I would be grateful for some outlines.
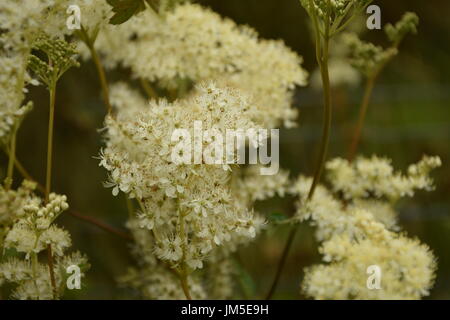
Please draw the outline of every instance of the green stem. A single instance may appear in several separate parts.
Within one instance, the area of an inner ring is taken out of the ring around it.
[[[157,99],[158,97],[158,95],[155,90],[151,85],[146,79],[140,78],[140,83],[142,87],[146,93],[149,98],[153,99]]]
[[[38,259],[36,251],[31,253],[32,263],[32,267],[33,281],[37,295],[38,299],[39,297],[39,287],[38,287],[36,279],[37,279],[37,275]]]
[[[58,298],[58,295],[56,283],[54,271],[54,266],[53,259],[52,248],[51,244],[48,244],[47,249],[48,264],[50,277],[52,287],[53,291],[53,298],[56,299]]]
[[[8,191],[11,187],[13,182],[14,166],[16,162],[16,146],[17,128],[18,127],[14,126],[12,132],[9,151],[9,158],[7,172],[6,183],[6,188]]]
[[[323,86],[324,104],[324,113],[323,130],[318,163],[315,171],[313,181],[308,194],[307,201],[310,201],[313,197],[317,186],[321,178],[327,157],[332,119],[332,108],[330,83],[328,63],[329,55],[330,27],[330,0],[327,0],[328,4],[327,17],[325,17],[325,28],[323,36],[323,48],[322,45],[322,38],[318,28],[317,17],[313,9],[311,15],[313,20],[315,32],[316,54],[317,62],[320,68]],[[297,226],[293,226],[283,250],[282,256],[277,267],[277,272],[271,287],[266,297],[267,301],[271,299],[276,289],[280,279],[282,271],[286,262],[290,250],[294,241],[297,230]],[[310,0],[311,8],[312,6],[312,0]]]
[[[376,75],[368,78],[366,84],[365,88],[364,95],[360,109],[357,125],[350,145],[347,158],[350,162],[354,160],[361,139],[361,135],[371,97],[376,79]]]
[[[192,300],[192,297],[191,297],[188,285],[188,281],[187,280],[188,278],[186,273],[184,273],[180,275],[180,279],[182,288],[187,300]]]
[[[276,274],[268,293],[267,292],[266,300],[270,300],[272,297],[276,289],[280,279],[285,264],[291,247],[295,238],[298,229],[295,225],[291,230],[289,234],[288,239],[282,253],[282,255],[277,267]]]
[[[94,45],[90,45],[92,46],[88,46],[90,50],[92,58],[96,67],[102,89],[103,99],[107,109],[108,114],[112,114],[112,107],[110,103],[109,96],[109,89],[104,70],[96,50],[95,51]]]
[[[45,197],[46,204],[49,200],[49,195],[51,191],[52,166],[53,141],[54,121],[55,106],[56,90],[56,83],[55,81],[49,89],[50,91],[49,121],[48,126],[47,154],[47,163],[46,174]]]
[[[109,92],[108,81],[107,83],[105,72],[100,60],[97,52],[94,45],[95,40],[90,37],[82,25],[79,35],[80,39],[83,41],[88,48],[90,52],[98,74],[102,90],[103,99],[108,113],[110,116],[112,113],[112,107],[110,103],[109,96]]]
[[[329,142],[332,119],[332,113],[331,90],[328,65],[329,53],[329,20],[326,24],[323,49],[321,51],[322,54],[318,61],[318,63],[320,68],[323,86],[324,104],[324,115],[322,139],[320,146],[319,160],[314,175],[313,181],[308,194],[308,200],[311,200],[314,194],[316,188],[321,178],[325,164],[328,151]],[[317,40],[321,40],[316,38],[316,45],[320,46],[320,41],[318,45]]]
[[[56,92],[56,85],[57,81],[53,81],[51,86],[49,87],[50,93],[49,119],[48,130],[47,153],[46,183],[45,188],[45,203],[49,203],[49,197],[51,190],[52,168],[53,143],[54,121],[55,108]],[[53,260],[51,246],[50,244],[47,249],[48,255],[48,262],[51,284],[53,290],[54,298],[58,297],[57,296],[57,290],[53,267]]]

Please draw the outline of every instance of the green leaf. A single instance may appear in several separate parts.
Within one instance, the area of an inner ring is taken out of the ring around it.
[[[243,294],[244,294],[246,300],[247,299],[251,299],[255,297],[256,291],[256,285],[254,280],[247,270],[235,259],[234,258],[235,265],[237,270],[239,283]]]
[[[134,15],[146,9],[145,5],[144,0],[107,0],[108,4],[112,5],[114,14],[115,13],[109,22],[114,25],[118,25],[123,23],[127,21]]]
[[[288,219],[288,218],[285,214],[279,213],[273,213],[269,215],[269,218],[270,222],[277,223],[283,222],[284,221]]]

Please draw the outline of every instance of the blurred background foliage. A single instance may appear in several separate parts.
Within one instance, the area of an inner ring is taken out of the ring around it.
[[[407,37],[401,47],[400,55],[393,60],[378,80],[368,114],[360,150],[365,156],[375,154],[392,158],[395,167],[403,169],[410,163],[418,161],[424,153],[441,156],[444,166],[434,173],[437,189],[430,193],[419,192],[414,199],[405,201],[401,208],[401,224],[409,235],[418,237],[430,246],[438,258],[439,267],[436,284],[429,298],[450,299],[450,199],[450,147],[450,18],[450,2],[446,0],[380,0],[373,2],[381,7],[383,24],[397,21],[405,11],[415,11],[421,19],[418,35]],[[123,194],[113,198],[110,190],[101,186],[107,175],[95,158],[103,144],[100,131],[105,113],[101,98],[101,93],[94,65],[90,60],[77,69],[71,69],[58,84],[54,153],[54,191],[68,195],[71,208],[123,230],[127,215],[126,203]],[[117,286],[116,280],[133,261],[127,241],[65,213],[58,222],[71,232],[75,247],[88,255],[92,266],[83,284],[84,290],[69,292],[68,298],[93,299],[125,299],[136,298],[133,292]],[[239,23],[253,26],[263,38],[284,40],[286,44],[304,57],[306,69],[311,73],[316,67],[313,44],[309,33],[307,16],[297,0],[199,0],[198,2]],[[321,131],[322,111],[321,92],[308,87],[297,90],[294,103],[300,112],[299,128],[281,131],[281,167],[290,170],[293,178],[300,173],[309,175],[313,173]],[[273,277],[288,231],[285,227],[270,228],[253,244],[239,251],[238,256],[244,274],[241,279],[249,292],[260,298],[266,293]],[[29,98],[35,102],[35,108],[25,121],[19,133],[18,144],[18,158],[36,180],[44,182],[47,133],[48,93],[41,87],[30,91]],[[299,290],[303,267],[320,262],[312,227],[302,224],[290,255],[278,289],[274,297],[280,299],[302,299]],[[334,117],[330,157],[345,156],[347,151],[363,92],[362,86],[353,89],[337,88],[333,91]],[[259,204],[260,211],[268,215],[275,213],[292,215],[294,199],[288,197]],[[376,30],[365,33],[364,39],[386,45],[384,32]],[[107,73],[109,82],[130,78],[127,70]],[[1,163],[5,164],[7,159],[1,154]]]

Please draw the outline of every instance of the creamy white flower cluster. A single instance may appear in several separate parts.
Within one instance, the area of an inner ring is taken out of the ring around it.
[[[361,232],[352,236],[345,234],[336,234],[321,246],[320,251],[324,256],[324,260],[327,264],[313,266],[307,269],[302,286],[305,293],[317,299],[377,299],[384,300],[393,299],[397,300],[412,299],[418,299],[429,294],[435,278],[436,264],[435,258],[429,248],[418,240],[408,238],[404,235],[388,231],[382,223],[376,222],[371,213],[365,210],[357,209],[354,213],[354,223]],[[377,290],[370,290],[367,286],[367,268],[374,265],[381,269],[381,288]]]
[[[33,192],[36,184],[25,180],[17,190],[7,190],[0,187],[0,246],[3,252],[7,249],[13,249],[17,254],[5,254],[0,263],[0,285],[5,281],[17,284],[12,296],[13,298],[24,299],[51,299],[55,298],[51,284],[48,266],[39,262],[37,254],[51,246],[54,257],[54,264],[55,279],[58,288],[65,289],[60,284],[66,277],[66,268],[70,265],[87,266],[87,259],[79,253],[65,255],[65,251],[71,246],[71,238],[67,231],[53,224],[54,220],[64,211],[68,209],[66,196],[54,194],[50,194],[48,203],[43,203],[42,199],[36,196]],[[23,260],[19,257],[24,254]]]
[[[433,187],[433,182],[429,175],[432,170],[441,166],[441,161],[439,157],[424,157],[419,163],[410,165],[407,170],[407,175],[394,171],[390,159],[373,156],[370,158],[358,158],[355,162],[351,163],[345,159],[337,158],[327,163],[328,179],[332,185],[332,190],[337,193],[341,194],[345,200],[358,199],[374,198],[378,199],[387,198],[393,201],[406,196],[412,197],[414,194],[414,190],[424,190],[431,191]]]
[[[291,127],[296,117],[296,110],[291,108],[292,90],[296,85],[301,86],[306,85],[306,73],[301,67],[302,59],[280,41],[259,40],[255,31],[247,27],[240,27],[230,20],[224,19],[210,10],[194,4],[184,4],[178,6],[163,18],[154,14],[151,10],[146,10],[120,26],[109,26],[100,32],[95,45],[96,49],[101,53],[107,66],[112,67],[120,65],[131,68],[134,76],[154,82],[164,87],[178,87],[180,80],[187,80],[195,83],[210,80],[242,90],[253,96],[260,111],[258,115],[260,124],[267,128],[275,127],[282,122]]]
[[[212,82],[197,87],[197,94],[187,100],[178,100],[171,104],[163,100],[147,103],[134,92],[122,85],[112,88],[112,103],[118,108],[117,117],[107,119],[107,146],[102,152],[100,165],[106,168],[110,175],[109,185],[114,187],[113,194],[117,194],[119,190],[138,200],[141,205],[140,222],[141,226],[151,231],[155,239],[154,252],[158,258],[176,266],[184,260],[191,269],[201,268],[205,257],[214,247],[222,245],[232,246],[244,239],[252,239],[264,221],[252,213],[246,203],[240,202],[232,187],[232,174],[229,170],[237,165],[211,165],[205,164],[189,165],[172,163],[171,152],[177,141],[171,141],[172,132],[179,127],[192,130],[195,120],[201,120],[207,129],[215,128],[223,133],[227,130],[258,128],[252,119],[255,113],[255,108],[249,99],[234,89],[216,87]]]
[[[322,243],[321,251],[327,264],[315,266],[307,269],[302,287],[307,294],[318,299],[417,299],[427,294],[433,283],[435,267],[434,258],[428,247],[408,238],[402,234],[398,234],[397,214],[394,206],[401,197],[413,196],[415,190],[432,190],[433,182],[429,175],[431,170],[442,165],[438,157],[425,157],[419,162],[408,167],[407,175],[394,171],[389,160],[374,156],[370,158],[359,157],[353,164],[340,158],[329,161],[326,166],[328,182],[332,187],[318,186],[312,199],[308,200],[307,195],[312,179],[300,176],[292,191],[300,196],[297,206],[297,214],[295,219],[302,220],[310,219],[317,228],[316,236]],[[366,288],[366,268],[372,265],[377,265],[383,269],[383,289],[373,292]]]
[[[28,60],[32,46],[37,36],[43,33],[53,37],[60,37],[75,32],[66,27],[66,21],[68,17],[66,10],[73,1],[65,0],[27,0],[26,5],[18,5],[17,0],[2,0],[0,6],[0,51],[0,143],[6,144],[12,131],[16,129],[26,113],[31,109],[31,102],[23,106],[24,95],[27,91],[26,87],[28,84],[37,85],[38,81],[31,78],[27,71]],[[81,11],[82,24],[86,29],[94,32],[94,29],[99,28],[107,21],[110,9],[105,1],[81,0],[76,2]]]

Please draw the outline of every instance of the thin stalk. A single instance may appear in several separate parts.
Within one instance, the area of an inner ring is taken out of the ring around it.
[[[291,230],[288,237],[286,244],[283,250],[281,258],[278,264],[275,277],[269,290],[266,297],[266,300],[270,300],[272,297],[276,289],[278,284],[285,264],[291,247],[296,235],[298,229],[295,225]]]
[[[357,125],[349,148],[347,158],[349,161],[353,161],[356,155],[360,141],[361,137],[362,129],[363,129],[367,112],[370,102],[375,84],[378,77],[393,57],[384,61],[372,74],[368,75],[365,87],[364,94],[359,113]],[[401,42],[401,39],[392,45],[391,50],[397,50]]]
[[[45,203],[48,203],[51,190],[52,168],[53,141],[54,123],[55,106],[56,90],[56,81],[53,81],[52,85],[49,87],[50,93],[49,119],[48,130],[47,153],[46,183],[45,188]],[[53,267],[53,262],[51,246],[50,243],[47,249],[48,257],[49,257],[48,261],[51,283],[55,299],[57,296],[57,290]]]
[[[69,210],[69,214],[74,217],[89,223],[103,230],[116,235],[117,236],[128,241],[132,241],[133,237],[129,234],[120,230],[117,229],[103,222],[89,216],[86,216],[81,214],[74,210]]]
[[[327,21],[325,29],[324,43],[323,48],[321,51],[322,55],[318,62],[320,68],[323,86],[324,104],[324,115],[322,139],[321,141],[320,148],[319,159],[317,167],[314,174],[314,178],[308,194],[308,200],[311,200],[314,194],[316,188],[321,178],[325,164],[328,151],[329,142],[332,119],[332,110],[331,93],[329,73],[328,63],[329,55],[329,21]]]
[[[85,43],[89,50],[91,54],[92,59],[96,67],[97,72],[99,77],[100,83],[102,90],[103,101],[104,101],[107,112],[110,116],[112,113],[112,107],[110,103],[109,96],[109,89],[108,84],[103,66],[96,50],[94,45],[95,39],[95,36],[93,40],[89,35],[82,25],[79,35],[80,39]]]
[[[14,166],[16,162],[16,146],[17,128],[15,125],[13,128],[10,144],[9,153],[9,158],[7,171],[6,184],[6,188],[8,191],[11,187],[13,182]]]
[[[182,274],[181,276],[180,274],[180,279],[182,288],[187,300],[192,300],[192,297],[191,297],[188,285],[187,276],[186,274]]]
[[[47,203],[49,200],[49,195],[51,191],[52,166],[53,141],[54,121],[55,106],[56,88],[56,82],[49,88],[50,92],[50,96],[49,117],[48,129],[47,152],[47,162],[46,173],[45,196],[45,202]]]
[[[350,145],[347,158],[350,162],[354,160],[361,138],[361,135],[365,120],[368,108],[373,91],[376,79],[376,76],[372,76],[367,79],[365,87],[364,95],[360,109],[358,119],[357,125]]]
[[[320,148],[319,159],[318,165],[315,172],[313,182],[311,186],[310,190],[308,194],[308,200],[311,200],[314,194],[316,188],[321,178],[325,164],[328,151],[329,142],[332,117],[331,97],[330,90],[330,84],[327,61],[325,61],[323,66],[322,71],[324,90],[324,122],[323,127],[322,140]]]
[[[58,295],[56,283],[54,271],[54,266],[53,259],[52,248],[51,244],[48,244],[47,248],[47,252],[48,264],[50,276],[51,283],[53,290],[53,298],[56,299],[58,298]]]
[[[155,90],[148,81],[148,80],[141,78],[140,79],[140,83],[143,89],[146,93],[148,97],[149,98],[153,99],[157,99],[158,97],[158,95]]]
[[[35,287],[36,293],[39,293],[39,288],[36,281],[37,277],[37,273],[38,261],[37,253],[33,251],[31,254],[32,268],[33,282]]]
[[[330,27],[330,0],[328,0],[328,8],[324,33],[321,37],[318,27],[317,17],[313,9],[311,15],[313,20],[315,32],[316,54],[317,62],[320,68],[323,86],[324,104],[324,113],[323,130],[320,148],[319,157],[312,184],[308,193],[307,201],[310,201],[313,197],[317,186],[321,178],[327,157],[332,119],[332,107],[330,83],[328,63],[329,55]],[[275,278],[266,297],[267,301],[271,299],[277,287],[290,250],[294,241],[297,230],[297,226],[293,226],[283,250],[281,259],[278,264]],[[311,6],[312,8],[312,1],[310,1]],[[322,43],[322,37],[323,39],[323,46]]]
[[[88,45],[93,60],[96,67],[100,82],[102,89],[102,91],[103,99],[109,115],[112,113],[112,107],[110,103],[109,96],[109,89],[105,74],[104,69],[98,56],[97,52],[94,47],[93,45]]]
[[[134,207],[131,199],[125,194],[125,197],[127,208],[129,218],[132,219],[134,214]]]

